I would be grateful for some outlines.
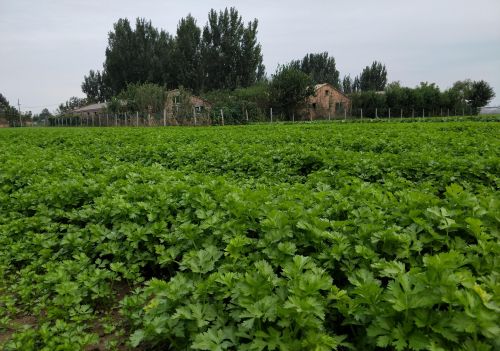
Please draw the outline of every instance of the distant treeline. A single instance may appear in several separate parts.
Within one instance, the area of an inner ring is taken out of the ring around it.
[[[466,109],[468,113],[476,113],[495,96],[492,88],[484,81],[475,82],[468,80],[456,82],[452,88],[442,91],[433,83],[422,83],[415,88],[403,87],[398,82],[388,83],[388,71],[383,63],[376,61],[364,68],[361,73],[353,78],[349,75],[341,77],[334,58],[327,52],[306,54],[303,58],[279,66],[273,75],[266,76],[260,44],[257,39],[258,19],[245,23],[234,7],[218,12],[212,9],[204,26],[200,27],[190,14],[179,21],[175,35],[154,27],[151,22],[137,17],[134,28],[128,19],[118,19],[109,35],[102,70],[92,70],[84,78],[81,89],[86,95],[85,100],[74,97],[59,106],[59,114],[90,102],[100,102],[127,97],[129,106],[135,105],[133,95],[127,90],[130,85],[134,85],[133,91],[142,91],[137,86],[144,85],[143,91],[152,90],[150,83],[165,90],[181,88],[208,99],[218,111],[223,110],[237,118],[243,118],[248,110],[261,114],[271,107],[282,114],[291,115],[303,107],[308,96],[315,93],[311,86],[320,83],[330,83],[352,99],[352,109],[364,109],[366,117],[375,116],[376,109],[394,109],[438,111]]]
[[[203,29],[198,26],[195,19],[190,15],[180,20],[175,36],[153,26],[150,21],[138,18],[133,29],[128,19],[119,19],[108,36],[108,46],[105,53],[105,60],[102,71],[91,70],[82,83],[82,89],[90,101],[102,101],[118,94],[126,88],[128,84],[153,83],[171,89],[182,86],[196,93],[218,89],[233,89],[252,85],[265,77],[261,47],[257,40],[257,31],[258,23],[257,18],[245,24],[235,7],[222,11],[210,10],[208,20]]]
[[[477,81],[466,80],[455,82],[452,87],[442,92],[436,84],[424,82],[414,88],[403,87],[397,82],[390,83],[381,91],[370,90],[366,91],[357,91],[350,94],[352,102],[353,109],[363,109],[365,117],[375,117],[377,111],[385,110],[386,115],[388,108],[393,109],[395,114],[400,110],[404,110],[406,117],[413,113],[420,115],[424,113],[435,116],[439,115],[454,114],[465,112],[467,114],[478,114],[481,107],[485,106],[495,95],[492,88],[484,81]]]

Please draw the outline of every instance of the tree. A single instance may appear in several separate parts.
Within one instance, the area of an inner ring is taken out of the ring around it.
[[[202,32],[191,15],[181,19],[178,25],[175,39],[167,33],[152,26],[151,22],[140,18],[136,19],[135,28],[132,28],[128,19],[120,19],[113,25],[113,29],[108,35],[108,44],[105,54],[105,60],[102,71],[91,70],[82,83],[82,90],[87,96],[88,100],[94,102],[108,100],[122,91],[130,84],[151,83],[172,88],[181,86],[197,93],[203,90],[224,89],[234,89],[240,87],[248,87],[265,78],[261,47],[257,40],[258,21],[255,19],[246,25],[234,7],[218,13],[213,9],[209,12],[208,21]]]
[[[186,18],[182,18],[178,25],[173,52],[173,62],[175,69],[175,76],[174,80],[176,86],[182,86],[190,89],[196,93],[200,91],[202,82],[201,65],[201,55],[200,51],[201,47],[201,29],[197,26],[196,21],[190,14]]]
[[[51,112],[46,108],[44,108],[39,115],[38,115],[41,120],[46,120],[44,119],[49,118],[53,116]]]
[[[472,108],[472,114],[478,114],[481,108],[487,105],[495,96],[494,90],[488,83],[483,80],[479,81],[475,81],[473,82],[468,96],[467,97],[469,104]]]
[[[430,111],[435,111],[440,108],[441,98],[441,93],[439,87],[435,83],[421,82],[419,86],[418,86],[413,90],[414,94],[414,102],[412,107],[416,107],[419,111],[423,109]]]
[[[52,113],[46,108],[44,108],[39,114],[35,114],[33,117],[33,122],[40,123],[44,123],[42,124],[48,125],[48,122],[49,118],[53,117]]]
[[[344,94],[351,94],[353,91],[353,82],[349,74],[346,77],[345,75],[342,81],[342,90]]]
[[[288,65],[289,66],[280,66],[272,77],[269,89],[270,89],[270,97],[272,104],[286,113],[288,118],[307,102],[307,98],[314,95],[313,81],[308,75],[292,66]]]
[[[452,87],[447,93],[450,98],[453,99],[455,105],[454,108],[468,108],[472,114],[479,114],[480,108],[485,106],[495,97],[495,93],[489,84],[483,80],[479,81],[473,81],[469,79],[455,82]]]
[[[72,96],[65,103],[61,103],[58,107],[57,112],[56,110],[57,115],[60,115],[70,111],[77,108],[84,106],[88,104],[88,101],[84,98],[80,98]]]
[[[138,84],[133,83],[128,85],[126,89],[121,92],[118,96],[118,100],[125,102],[128,110],[140,112],[148,115],[160,111],[164,108],[165,100],[165,89],[158,85],[150,83]]]
[[[363,70],[359,78],[359,87],[361,91],[383,91],[387,83],[387,71],[385,65],[379,62],[374,61],[371,66],[366,66]]]
[[[209,13],[208,21],[203,30],[201,49],[202,60],[203,84],[204,90],[225,89],[233,89],[252,85],[263,76],[263,70],[261,48],[256,39],[258,23],[256,18],[245,27],[241,17],[235,7],[218,12],[212,9]]]
[[[8,121],[11,126],[19,120],[19,112],[15,107],[10,105],[9,101],[0,93],[0,118],[3,117]]]
[[[377,114],[376,109],[381,110],[387,106],[386,95],[372,90],[363,92],[362,91],[353,93],[350,95],[353,108],[363,108],[363,116],[368,117],[375,117]]]
[[[106,49],[106,57],[104,65],[104,71],[102,75],[104,83],[109,90],[111,95],[115,95],[132,83],[143,83],[147,82],[156,84],[165,85],[172,80],[172,56],[173,40],[169,34],[152,26],[151,22],[144,19],[137,18],[134,31],[131,27],[128,19],[120,19],[114,25],[114,31],[111,31],[108,36],[108,46]]]
[[[352,92],[359,92],[360,90],[360,81],[358,76],[357,75],[354,79],[352,87]]]
[[[10,107],[10,105],[8,101],[3,95],[3,94],[0,93],[0,109],[6,109],[4,108]]]
[[[335,58],[329,56],[328,52],[324,52],[322,53],[312,53],[308,54],[301,60],[292,61],[290,65],[297,69],[299,69],[310,76],[314,84],[327,83],[331,84],[337,88],[340,88],[339,72],[336,68]]]
[[[212,105],[212,113],[214,118],[223,110],[225,120],[230,123],[244,123],[248,114],[254,120],[263,120],[267,117],[267,113],[269,106],[269,86],[267,82],[260,82],[249,87],[236,89],[232,91],[228,90],[216,90],[205,93],[204,96]]]
[[[104,82],[103,74],[99,71],[90,70],[89,75],[84,77],[84,81],[81,86],[82,92],[86,94],[87,101],[92,102],[102,102],[108,100],[111,96],[109,90]]]

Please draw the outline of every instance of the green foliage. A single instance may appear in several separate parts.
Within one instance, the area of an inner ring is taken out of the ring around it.
[[[246,87],[254,84],[263,77],[264,71],[262,60],[261,47],[256,38],[258,23],[257,18],[245,25],[236,8],[232,7],[223,11],[217,12],[213,9],[208,13],[208,22],[204,27],[201,42],[201,48],[203,77],[203,90],[207,91],[221,89],[234,89],[238,87]]]
[[[467,98],[470,105],[474,110],[474,114],[479,113],[480,108],[486,106],[495,96],[494,90],[488,83],[483,80],[479,81],[473,81],[470,93]]]
[[[135,28],[132,28],[128,19],[120,19],[113,25],[113,29],[108,35],[108,44],[102,71],[91,70],[82,83],[82,91],[86,94],[89,101],[103,101],[117,95],[130,84],[152,83],[173,89],[183,87],[195,93],[217,89],[227,89],[232,90],[239,87],[248,87],[262,80],[265,74],[260,44],[257,39],[258,20],[254,20],[245,25],[237,10],[233,7],[218,12],[212,9],[208,15],[208,21],[202,30],[191,15],[181,19],[178,25],[175,37],[163,30],[153,26],[151,21],[141,18],[136,19]]]
[[[269,88],[269,94],[272,105],[286,113],[288,119],[291,119],[292,114],[298,112],[298,109],[305,106],[308,97],[313,96],[315,92],[314,91],[313,82],[309,76],[300,70],[293,67],[293,65],[287,66],[280,66],[272,78]]]
[[[7,350],[81,350],[108,349],[235,350],[497,350],[500,346],[500,308],[499,271],[500,267],[499,128],[498,123],[456,122],[448,123],[405,123],[265,125],[220,128],[92,129],[0,130],[0,318],[1,348]]]
[[[358,91],[351,94],[353,106],[356,109],[362,108],[365,116],[371,117],[375,116],[375,108],[379,108],[379,111],[390,108],[397,111],[402,109],[404,112],[404,116],[410,116],[414,114],[417,116],[422,116],[422,111],[425,110],[426,116],[431,115],[435,116],[440,115],[463,113],[474,115],[478,113],[480,108],[484,106],[494,97],[494,93],[490,86],[485,81],[475,82],[468,80],[456,82],[451,88],[441,92],[439,88],[435,83],[422,82],[414,88],[403,87],[397,82],[393,82],[387,85],[384,92],[366,91]]]
[[[99,71],[90,70],[88,76],[84,76],[84,81],[81,86],[82,92],[86,94],[87,101],[96,103],[99,102],[103,102],[111,97],[110,92],[108,88],[105,84],[106,77],[103,77],[103,74]]]
[[[69,112],[74,109],[87,105],[89,101],[88,102],[86,98],[79,98],[74,96],[69,98],[66,102],[60,104],[56,112],[57,115],[61,115],[65,113]]]
[[[138,111],[147,114],[163,110],[165,102],[165,90],[163,87],[149,83],[143,84],[129,84],[126,89],[121,92],[118,96],[118,101],[125,101],[128,111]],[[112,108],[116,108],[114,104]]]
[[[225,120],[229,123],[240,124],[246,122],[246,113],[254,119],[263,120],[267,118],[266,112],[270,106],[269,95],[269,85],[265,82],[260,83],[246,88],[239,88],[232,91],[224,90],[218,90],[209,92],[203,95],[212,105],[212,117],[216,118],[220,115],[220,110],[223,110]]]
[[[334,57],[329,56],[328,52],[322,52],[324,53],[308,54],[301,60],[292,61],[289,65],[309,75],[314,84],[328,83],[340,89],[339,72],[337,69]]]
[[[19,112],[15,107],[10,105],[9,101],[0,92],[0,118],[4,118],[11,124],[15,121],[19,119]]]
[[[354,83],[349,74],[346,77],[345,75],[342,81],[342,92],[345,94],[350,94],[354,92]]]
[[[134,30],[127,19],[119,19],[108,36],[108,43],[102,76],[104,84],[111,96],[116,95],[126,88],[128,84],[152,83],[162,85],[168,84],[172,79],[171,59],[173,47],[173,39],[166,31],[156,29],[151,22],[137,17]],[[84,85],[91,78],[90,74],[85,80]]]
[[[198,94],[202,86],[203,80],[201,61],[201,29],[197,26],[196,21],[190,14],[186,18],[182,18],[178,25],[174,45],[173,58],[175,74],[175,86],[181,86],[190,88],[194,92]]]
[[[366,66],[363,70],[359,77],[359,89],[362,91],[382,91],[385,89],[387,82],[387,71],[386,66],[379,62],[375,61],[370,66]]]

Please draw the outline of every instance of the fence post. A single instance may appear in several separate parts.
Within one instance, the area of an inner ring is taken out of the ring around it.
[[[272,106],[270,109],[270,118],[272,124],[273,121],[273,117]]]
[[[391,108],[389,108],[388,111],[388,118],[391,119]]]
[[[401,107],[400,112],[400,119],[402,122],[403,114],[403,110]]]
[[[465,109],[463,108],[461,109],[463,110],[462,113],[463,111],[462,116],[465,116]]]
[[[425,109],[421,110],[423,111],[422,116],[422,121],[424,119],[425,115]]]
[[[139,120],[138,111],[136,111],[136,125],[138,128],[139,124]]]
[[[115,120],[115,127],[119,126],[118,125],[117,114],[116,113],[114,114]]]
[[[360,112],[360,117],[362,121],[363,119],[363,111],[361,107]]]
[[[292,112],[292,122],[294,122],[294,112]]]
[[[163,125],[166,126],[166,110],[164,107],[163,112]]]
[[[195,107],[193,107],[193,111],[194,123],[195,127],[197,125],[196,112]]]
[[[377,118],[378,120],[378,108],[375,108],[376,119]]]
[[[220,110],[221,114],[222,126],[224,126],[224,118],[223,109]]]
[[[248,111],[246,108],[245,111],[246,118],[247,124],[249,120]]]
[[[331,118],[331,111],[329,111],[328,119],[330,122]]]

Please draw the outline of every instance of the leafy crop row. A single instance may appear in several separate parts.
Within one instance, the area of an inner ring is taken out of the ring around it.
[[[499,150],[498,127],[495,123],[444,123],[419,125],[336,125],[252,126],[243,128],[46,130],[2,131],[0,138],[0,244],[0,342],[6,350],[150,349],[193,350],[493,350],[499,348],[500,332]]]

